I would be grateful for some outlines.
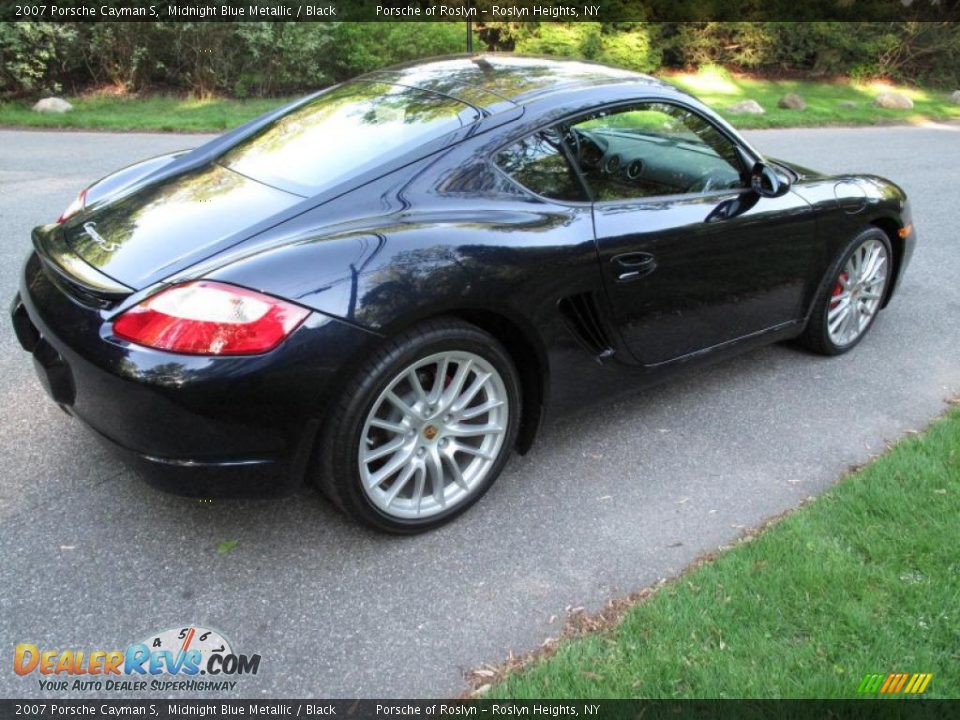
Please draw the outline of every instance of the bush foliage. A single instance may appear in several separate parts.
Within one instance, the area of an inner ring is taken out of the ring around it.
[[[465,35],[462,25],[446,23],[405,24],[379,23],[274,23],[266,22],[210,23],[206,22],[61,24],[38,22],[34,23],[0,23],[0,95],[19,96],[110,86],[125,93],[158,90],[188,91],[198,96],[223,95],[240,97],[280,95],[314,89],[390,64],[421,57],[462,52]]]
[[[23,97],[109,86],[123,92],[178,91],[197,95],[270,96],[310,90],[404,60],[463,51],[466,42],[463,23],[110,23],[70,24],[36,22],[0,24],[0,96]],[[587,59],[642,71],[712,64],[770,74],[885,76],[896,80],[948,85],[960,85],[960,26],[952,23],[912,22],[837,23],[735,22],[663,23],[582,23],[477,23],[475,47]]]

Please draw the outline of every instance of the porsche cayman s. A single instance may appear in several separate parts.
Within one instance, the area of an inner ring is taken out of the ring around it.
[[[593,64],[483,54],[449,58],[381,70],[299,100],[187,152],[152,158],[89,186],[56,221],[37,228],[11,313],[16,332],[51,399],[144,469],[143,475],[173,492],[201,496],[280,494],[313,483],[350,516],[387,531],[416,532],[448,521],[477,501],[497,478],[512,451],[530,448],[547,409],[556,412],[760,345],[794,338],[814,352],[838,356],[859,344],[895,291],[916,244],[906,197],[897,184],[868,174],[829,176],[760,154],[716,114],[689,95],[657,79]]]

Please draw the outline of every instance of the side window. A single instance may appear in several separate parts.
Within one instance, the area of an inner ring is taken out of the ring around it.
[[[581,184],[569,164],[563,152],[559,133],[552,129],[531,135],[499,152],[495,157],[495,161],[499,167],[518,183],[538,194],[552,199],[576,201],[585,199]]]
[[[709,122],[692,112],[668,103],[644,103],[631,107],[604,111],[572,125],[566,138],[596,199],[600,201],[704,192],[745,187],[746,175],[735,146]]]

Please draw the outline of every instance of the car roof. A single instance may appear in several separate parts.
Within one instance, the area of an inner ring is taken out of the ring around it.
[[[366,79],[409,86],[450,96],[492,114],[513,106],[527,104],[537,99],[560,92],[571,92],[604,85],[619,84],[643,85],[648,88],[677,92],[675,87],[648,75],[590,62],[508,54],[455,55],[393,66],[365,75]]]

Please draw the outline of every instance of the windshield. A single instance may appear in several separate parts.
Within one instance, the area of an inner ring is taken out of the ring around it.
[[[452,98],[423,90],[390,84],[360,81],[348,83],[333,89],[281,117],[227,152],[220,160],[221,164],[250,178],[305,196],[316,194],[323,187],[345,175],[391,159],[414,146],[440,137],[461,127],[461,114],[470,107]],[[475,113],[467,118],[471,122],[480,115]]]

